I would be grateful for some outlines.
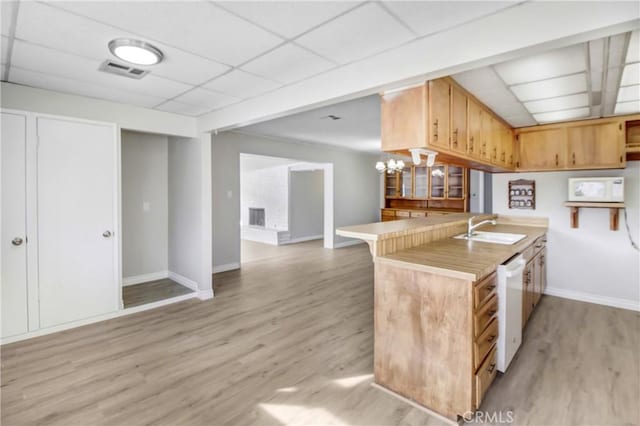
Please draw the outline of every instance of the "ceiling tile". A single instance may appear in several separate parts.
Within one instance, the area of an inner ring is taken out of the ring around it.
[[[582,107],[584,108],[579,108],[561,111],[549,112],[541,113],[537,114],[533,114],[534,118],[540,123],[554,122],[571,120],[588,117],[590,113],[589,107]]]
[[[276,33],[288,38],[292,38],[342,13],[358,3],[353,2],[323,1],[305,1],[301,2],[287,1],[225,1],[216,3],[229,10]]]
[[[572,74],[586,70],[587,66],[586,57],[586,46],[581,44],[561,49],[553,50],[545,53],[494,65],[494,68],[507,85],[511,85],[547,79],[549,78]]]
[[[4,1],[4,0],[0,2],[0,31],[2,35],[10,35],[12,22],[13,22],[13,16],[18,3],[17,1]]]
[[[24,69],[12,65],[10,73],[10,81],[16,83],[39,88],[85,96],[108,100],[116,102],[135,105],[149,108],[163,101],[164,99],[140,94],[131,91],[123,90],[119,90],[99,84],[92,84],[68,78],[54,76]]]
[[[620,86],[626,86],[631,85],[640,84],[640,63],[633,64],[625,65],[623,70],[622,77],[620,84]]]
[[[580,107],[584,107],[589,105],[589,97],[587,93],[581,93],[583,94],[578,94],[535,101],[525,102],[524,104],[527,110],[531,113],[538,113],[562,110],[572,109]]]
[[[434,33],[492,13],[510,6],[514,4],[507,1],[388,1],[384,4],[417,33],[421,35],[425,35]]]
[[[78,55],[103,61],[108,58],[115,59],[108,49],[108,42],[115,38],[127,37],[136,38],[134,34],[122,31],[106,25],[37,2],[27,2],[21,4],[16,36],[21,39]],[[162,51],[165,56],[163,62],[157,65],[141,68],[151,70],[154,74],[191,84],[199,84],[225,72],[229,67],[202,57],[184,52],[160,43],[152,43]],[[78,34],[91,34],[91,37],[79,37]]]
[[[177,102],[191,105],[204,107],[208,110],[217,109],[230,104],[238,102],[239,98],[232,97],[221,93],[199,88],[195,88],[175,98]]]
[[[1,63],[5,65],[8,61],[8,52],[9,38],[2,36],[1,39]]]
[[[155,109],[163,111],[185,115],[194,116],[199,116],[208,112],[210,109],[200,106],[195,106],[171,100],[160,105],[155,107]]]
[[[298,38],[296,42],[326,57],[339,63],[346,63],[360,59],[399,45],[414,38],[413,34],[379,6],[373,3],[368,3]]]
[[[542,99],[555,97],[584,92],[587,89],[585,73],[581,73],[552,79],[512,86],[511,89],[519,100],[525,102],[525,101]]]
[[[514,128],[532,126],[538,124],[528,113],[523,115],[519,115],[506,117],[501,117]]]
[[[122,90],[126,90],[161,98],[170,98],[191,88],[191,86],[149,74],[139,80],[98,71],[101,61],[89,59],[73,55],[17,40],[14,40],[12,57],[12,64],[26,69],[56,76],[74,79],[88,83],[102,85]]]
[[[248,73],[237,69],[236,69],[204,85],[203,87],[235,96],[241,98],[246,98],[255,96],[275,89],[281,86],[281,84]]]
[[[637,100],[640,100],[640,85],[635,85],[633,86],[629,86],[621,87],[618,93],[617,102],[625,102]]]
[[[178,46],[188,51],[231,65],[238,65],[281,43],[282,39],[206,1],[154,1],[151,8],[149,2],[138,2],[91,1],[87,2],[62,2],[59,6],[97,20],[167,44]]]
[[[291,83],[322,72],[336,66],[328,61],[302,48],[292,44],[287,44],[242,66],[242,68],[254,74],[268,78],[284,84]]]
[[[626,63],[636,62],[640,61],[640,30],[636,30],[632,32],[628,47],[626,58]]]
[[[640,100],[637,101],[625,102],[616,104],[614,112],[616,114],[623,114],[640,113]]]
[[[456,74],[452,76],[458,83],[468,90],[474,93],[477,91],[494,91],[499,87],[506,88],[503,82],[493,69],[492,67],[483,67]]]

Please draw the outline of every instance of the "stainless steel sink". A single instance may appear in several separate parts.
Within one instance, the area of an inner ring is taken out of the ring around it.
[[[470,241],[474,241],[507,245],[511,245],[516,243],[525,238],[527,236],[523,234],[501,233],[497,232],[475,231],[470,237],[465,234],[458,235],[452,238],[459,239],[465,239]]]

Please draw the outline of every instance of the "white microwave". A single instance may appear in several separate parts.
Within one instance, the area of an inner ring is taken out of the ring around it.
[[[568,201],[603,202],[624,202],[624,177],[597,177],[595,178],[569,178],[568,193]]]

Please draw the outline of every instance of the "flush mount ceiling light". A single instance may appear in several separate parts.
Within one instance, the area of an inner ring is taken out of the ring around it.
[[[138,65],[153,65],[162,61],[164,57],[163,53],[159,49],[152,45],[143,41],[125,38],[110,40],[108,47],[112,54],[121,59],[127,62]]]

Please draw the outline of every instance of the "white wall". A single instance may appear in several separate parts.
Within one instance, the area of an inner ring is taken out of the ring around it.
[[[323,208],[324,186],[324,174],[322,170],[314,171],[291,171],[289,177],[290,206],[289,221],[289,231],[292,240],[296,240],[319,236],[323,236]]]
[[[564,206],[567,199],[567,181],[569,177],[625,176],[625,203],[627,208],[629,223],[634,241],[639,242],[640,235],[640,162],[629,162],[625,170],[579,171],[506,174],[493,174],[493,212],[498,214],[530,216],[545,216],[549,218],[548,246],[548,293],[571,298],[629,308],[638,308],[640,301],[640,254],[632,248],[628,240],[624,219],[621,211],[619,231],[609,231],[609,209],[584,208],[580,210],[579,229],[570,228],[570,209]],[[508,195],[508,181],[516,179],[534,179],[536,184],[536,210],[512,210],[507,207]]]
[[[334,189],[334,202],[335,206],[334,219],[335,227],[373,222],[379,221],[379,176],[374,166],[378,156],[331,148],[326,146],[290,142],[232,132],[224,132],[213,137],[212,162],[213,230],[213,262],[215,266],[234,264],[240,264],[240,199],[239,194],[240,188],[239,155],[243,153],[280,157],[312,162],[332,163],[335,182]],[[336,244],[350,240],[336,235]]]
[[[122,178],[122,216],[123,278],[168,271],[168,136],[124,131],[121,136]]]
[[[252,170],[243,170],[241,174],[241,187],[240,191],[241,199],[241,214],[242,226],[249,226],[249,208],[265,208],[265,228],[280,230],[288,230],[289,226],[289,171],[288,166],[282,165]]]

